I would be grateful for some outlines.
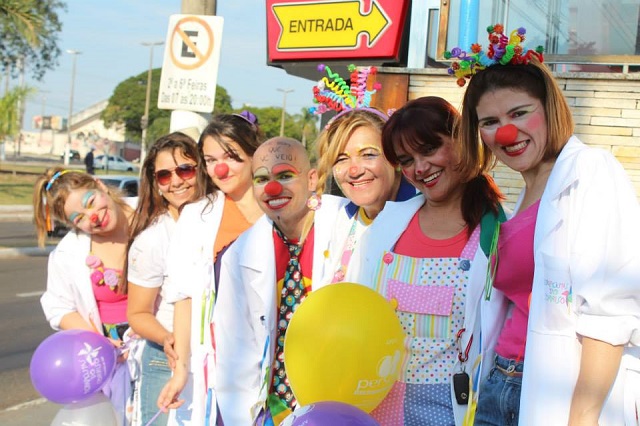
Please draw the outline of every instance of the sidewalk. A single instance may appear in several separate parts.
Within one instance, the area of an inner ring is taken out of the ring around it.
[[[0,222],[31,222],[33,219],[33,207],[30,205],[0,205]],[[53,250],[54,246],[49,246],[42,248],[37,247],[35,243],[32,247],[0,247],[0,258],[6,259],[27,256],[46,256]]]
[[[22,426],[26,425],[35,426],[49,426],[62,406],[53,403],[43,398],[20,404],[0,411],[0,424],[4,426]]]

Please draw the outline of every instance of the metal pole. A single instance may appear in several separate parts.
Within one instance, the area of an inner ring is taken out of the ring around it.
[[[71,142],[71,120],[73,112],[73,104],[74,90],[76,70],[76,65],[77,55],[82,53],[81,51],[71,49],[66,51],[73,56],[72,65],[71,87],[70,92],[69,111],[68,115],[67,128],[67,142],[65,147],[64,160],[64,165],[67,166],[69,165],[69,158]]]
[[[42,105],[41,118],[41,122],[39,140],[38,146],[42,145],[43,132],[44,128],[44,119],[46,102],[47,98],[46,93],[50,92],[45,90],[39,90],[42,94]]]
[[[18,108],[18,127],[17,148],[17,156],[21,156],[21,152],[22,132],[24,119],[25,107],[25,99],[19,99]],[[20,56],[18,60],[19,66],[19,87],[24,90],[25,84],[25,56]]]
[[[283,103],[281,116],[280,137],[284,136],[285,115],[286,111],[286,99],[287,93],[293,92],[295,90],[293,89],[277,89],[277,91],[279,91],[283,93]]]
[[[152,81],[153,59],[154,46],[165,44],[160,40],[159,42],[146,42],[140,43],[144,46],[148,46],[150,51],[150,56],[147,80],[146,94],[144,114],[141,121],[142,133],[141,140],[140,163],[141,167],[146,157],[147,141],[147,131],[149,124],[149,113]]]

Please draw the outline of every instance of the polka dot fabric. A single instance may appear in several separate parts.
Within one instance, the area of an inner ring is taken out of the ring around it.
[[[431,312],[423,313],[396,311],[406,336],[405,341],[406,355],[402,362],[400,378],[388,396],[371,414],[382,425],[454,425],[451,391],[451,378],[457,358],[456,333],[463,327],[466,291],[471,262],[478,246],[479,230],[475,230],[459,258],[415,258],[391,252],[385,253],[376,271],[376,290],[396,306],[402,306],[401,301],[395,300],[393,296],[410,297],[413,289],[425,293],[425,286],[451,289],[453,295],[450,299],[451,306],[447,308],[448,315],[437,315]],[[392,285],[397,286],[399,281],[406,287],[401,291],[391,289]],[[423,305],[419,312],[426,312]],[[442,305],[437,311],[442,314]]]

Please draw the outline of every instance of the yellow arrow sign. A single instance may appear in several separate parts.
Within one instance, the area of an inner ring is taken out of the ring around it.
[[[359,33],[368,33],[368,47],[373,46],[378,38],[391,23],[389,19],[375,0],[373,0],[370,13],[365,15],[360,12],[360,1],[346,1],[300,4],[278,4],[271,7],[283,31],[277,44],[277,49],[281,50],[300,49],[324,49],[353,48],[358,46]]]

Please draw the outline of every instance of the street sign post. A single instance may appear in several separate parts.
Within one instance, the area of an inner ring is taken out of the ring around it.
[[[219,63],[223,24],[223,18],[218,16],[198,15],[172,15],[169,22],[158,99],[158,108],[163,109],[190,111],[208,113],[213,112]]]

